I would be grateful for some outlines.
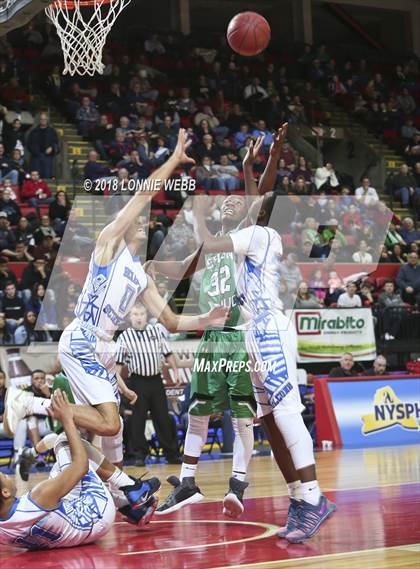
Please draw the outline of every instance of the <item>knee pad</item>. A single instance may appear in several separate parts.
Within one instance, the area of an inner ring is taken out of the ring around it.
[[[199,416],[193,415],[189,415],[188,433],[204,438],[208,437],[207,436],[208,427],[210,415]]]
[[[101,437],[101,445],[104,456],[112,463],[120,463],[123,459],[123,423],[120,418],[120,428],[117,434],[113,436],[105,436]]]
[[[210,415],[201,416],[189,415],[189,422],[184,447],[184,455],[200,458],[202,448],[207,440],[208,426]]]
[[[296,413],[285,415],[280,408],[275,408],[273,412],[274,417],[277,427],[281,433],[287,448],[291,455],[296,470],[299,470],[315,463],[314,456],[312,439],[305,425],[301,414]]]
[[[235,436],[245,435],[250,432],[253,432],[253,418],[241,418],[231,417],[233,429]]]

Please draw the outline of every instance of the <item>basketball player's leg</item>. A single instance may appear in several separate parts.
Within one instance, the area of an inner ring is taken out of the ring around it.
[[[215,397],[220,385],[224,385],[224,398],[227,402],[227,393],[226,384],[223,374],[216,374],[216,372],[209,372],[213,367],[215,356],[208,348],[207,342],[212,341],[212,332],[206,331],[202,338],[195,357],[191,381],[190,400],[188,419],[188,427],[184,444],[184,451],[179,478],[172,476],[167,479],[174,489],[157,510],[157,515],[166,515],[187,505],[203,500],[203,495],[196,483],[195,478],[198,462],[207,439],[209,420],[211,415],[216,412],[214,403]]]
[[[232,475],[229,481],[229,487],[223,501],[223,513],[229,517],[236,518],[240,516],[244,510],[243,501],[244,490],[249,486],[245,480],[254,447],[254,437],[253,420],[256,414],[256,408],[251,379],[247,366],[249,366],[249,357],[245,347],[243,332],[239,331],[225,334],[226,351],[229,355],[226,371],[226,380],[228,387],[232,424],[235,436],[233,448]]]
[[[87,341],[83,331],[77,330],[70,332],[64,332],[59,343],[59,359],[72,392],[76,406],[73,414],[76,425],[101,436],[114,436],[118,434],[120,428],[118,383],[116,374],[115,361],[113,354],[115,347],[114,343],[109,343],[109,353],[96,353],[96,347]]]
[[[292,542],[300,542],[312,536],[336,508],[321,493],[316,477],[313,443],[304,423],[301,413],[303,409],[300,399],[297,381],[296,358],[296,339],[291,329],[286,332],[276,331],[276,322],[271,322],[266,328],[266,332],[262,334],[250,333],[253,355],[261,371],[251,374],[261,417],[273,414],[265,422],[268,426],[275,455],[279,460],[290,481],[291,506],[289,513],[287,528],[287,539]],[[283,444],[291,455],[281,459]],[[299,498],[299,518],[297,514],[296,502]],[[281,434],[281,440],[277,435],[276,430]],[[293,463],[296,474],[290,464]]]
[[[102,436],[114,436],[119,433],[120,423],[117,403],[110,401],[91,406],[79,404],[72,405],[75,424],[80,428],[83,428]],[[13,437],[17,429],[18,424],[20,420],[27,416],[34,415],[38,415],[49,416],[48,410],[51,404],[51,400],[37,397],[34,397],[32,393],[11,387],[9,387],[6,395],[4,425],[5,431],[8,436]],[[106,385],[104,385],[104,391],[106,391]]]
[[[133,523],[137,525],[144,525],[148,523],[157,505],[157,500],[154,494],[160,487],[160,481],[156,478],[146,479],[139,481],[130,477],[106,458],[99,450],[86,440],[82,440],[89,459],[90,476],[72,491],[68,498],[80,498],[81,492],[85,494],[92,490],[91,485],[95,486],[95,492],[98,492],[98,481],[91,476],[93,472],[102,482],[107,484],[105,491],[110,493],[114,503],[129,523]],[[35,448],[35,452],[45,452],[53,447],[56,455],[57,461],[52,470],[50,476],[54,477],[71,463],[70,451],[65,434],[58,435],[54,434],[49,434],[40,441]]]

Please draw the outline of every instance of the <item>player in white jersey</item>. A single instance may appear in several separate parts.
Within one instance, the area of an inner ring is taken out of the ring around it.
[[[98,238],[89,267],[89,272],[75,311],[75,319],[62,334],[59,345],[59,354],[62,367],[66,374],[76,403],[73,411],[75,423],[86,430],[109,439],[114,463],[121,459],[122,428],[118,408],[119,402],[118,383],[116,373],[114,333],[127,315],[139,296],[148,309],[170,331],[185,331],[223,325],[227,312],[225,308],[216,308],[203,315],[191,316],[174,314],[159,294],[153,281],[144,271],[138,255],[139,246],[148,238],[140,215],[156,193],[152,190],[137,192],[123,208],[112,222],[103,229]],[[48,401],[29,400],[22,392],[8,388],[5,410],[5,426],[9,433],[14,433],[20,419],[27,414],[47,414]],[[148,178],[149,183],[159,180],[160,188],[180,164],[195,162],[186,153],[190,143],[184,129],[180,129],[176,148],[168,160]]]
[[[63,424],[65,434],[57,436],[54,447],[57,462],[51,471],[49,479],[38,484],[30,491],[20,497],[16,497],[16,489],[12,478],[0,472],[0,543],[27,549],[46,549],[76,546],[93,542],[99,539],[108,532],[114,521],[116,510],[112,496],[102,480],[107,480],[111,488],[121,488],[124,481],[120,471],[110,463],[86,441],[82,441],[73,420],[72,409],[65,394],[58,389],[54,395],[50,413]],[[126,499],[126,507],[131,512],[129,521],[136,517],[139,522],[141,517],[146,524],[150,516],[150,506],[154,509],[157,499],[152,495],[139,510],[133,510]]]
[[[255,224],[228,235],[213,237],[205,225],[205,210],[197,204],[194,209],[200,233],[204,238],[203,253],[232,251],[243,261],[237,270],[237,295],[243,317],[246,322],[246,346],[254,364],[251,368],[251,376],[258,408],[258,415],[264,419],[271,444],[275,453],[287,450],[289,459],[288,469],[299,493],[291,503],[287,524],[278,534],[293,543],[301,542],[313,536],[335,509],[335,505],[329,502],[321,493],[316,478],[315,463],[312,440],[306,428],[301,415],[303,408],[299,394],[297,379],[297,340],[295,330],[282,311],[282,305],[279,299],[279,286],[280,282],[279,265],[282,254],[282,241],[277,231],[268,226],[276,198],[273,193],[269,193],[253,204],[251,216]],[[281,440],[276,434],[281,433]]]

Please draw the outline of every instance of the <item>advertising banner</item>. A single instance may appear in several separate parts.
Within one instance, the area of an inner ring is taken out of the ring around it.
[[[364,447],[403,444],[418,444],[420,440],[420,378],[416,377],[404,379],[383,378],[379,379],[367,379],[363,381],[329,381],[328,385],[335,416],[340,434],[343,447]]]
[[[336,362],[344,352],[351,352],[355,360],[370,360],[376,358],[376,346],[372,313],[370,309],[362,308],[358,309],[310,309],[289,311],[292,315],[296,327],[298,338],[298,363],[327,361]]]

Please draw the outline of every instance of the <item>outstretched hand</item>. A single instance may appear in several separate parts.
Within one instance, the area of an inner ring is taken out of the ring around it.
[[[73,420],[73,413],[72,408],[68,399],[67,394],[59,389],[54,391],[54,392],[51,398],[51,405],[48,410],[49,414],[55,419],[59,421],[64,424],[68,421]]]
[[[208,326],[223,327],[229,315],[229,309],[221,306],[218,306],[211,309],[209,313],[207,314],[207,318]]]
[[[282,146],[286,139],[288,127],[288,123],[284,123],[273,135],[273,141],[270,147],[270,156],[275,158],[279,158],[281,152]]]
[[[260,151],[265,137],[260,135],[254,143],[253,139],[248,147],[247,152],[243,160],[243,166],[252,166]]]
[[[178,165],[190,163],[188,164],[195,164],[195,160],[191,157],[187,155],[187,151],[190,146],[192,141],[188,137],[187,131],[185,129],[181,128],[178,133],[178,137],[177,144],[175,148],[173,153],[173,157],[177,160]]]

